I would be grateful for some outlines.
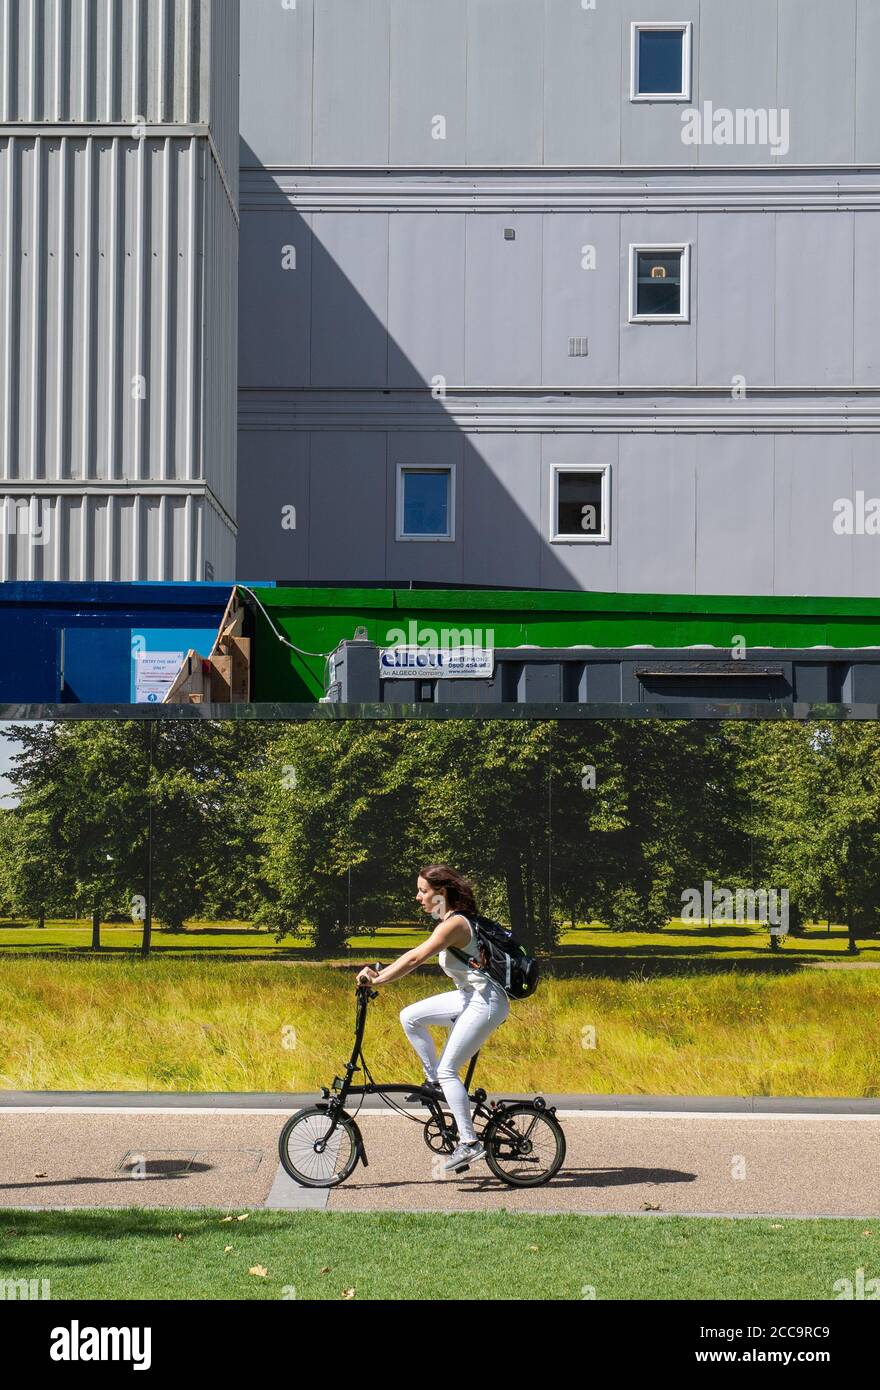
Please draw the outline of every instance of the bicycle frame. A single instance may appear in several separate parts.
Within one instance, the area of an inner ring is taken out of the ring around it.
[[[417,1085],[392,1083],[388,1085],[371,1081],[363,1084],[354,1084],[352,1079],[356,1071],[367,1068],[362,1049],[369,1000],[377,997],[378,992],[363,984],[357,987],[356,1021],[354,1045],[343,1077],[335,1076],[331,1088],[321,1087],[321,1096],[328,1103],[319,1107],[326,1110],[331,1119],[329,1130],[322,1137],[315,1151],[324,1151],[337,1126],[339,1114],[343,1114],[346,1101],[350,1095],[391,1094],[419,1095],[423,1106],[429,1111],[441,1135],[452,1137],[444,1119],[443,1099]],[[474,1104],[473,1121],[480,1119],[493,1123],[495,1133],[504,1132],[518,1152],[527,1141],[540,1113],[545,1110],[555,1116],[556,1106],[547,1107],[543,1097],[536,1096],[534,1102],[524,1102],[515,1098],[494,1100],[486,1106],[487,1094],[483,1088],[477,1088],[472,1095],[470,1089],[479,1053],[479,1049],[470,1059],[464,1084],[470,1101]],[[533,1118],[524,1135],[514,1129],[504,1118],[507,1108],[524,1105],[535,1110]],[[361,1161],[367,1166],[365,1146],[359,1127],[353,1117],[348,1116],[354,1128]]]
[[[392,1094],[421,1094],[423,1102],[439,1125],[443,1127],[442,1099],[428,1092],[422,1092],[420,1085],[408,1084],[367,1082],[363,1084],[354,1084],[352,1080],[355,1071],[367,1068],[362,1049],[369,999],[377,997],[378,991],[372,991],[366,986],[357,986],[357,995],[355,1039],[350,1059],[345,1065],[343,1077],[336,1076],[331,1087],[321,1087],[322,1097],[329,1100],[328,1111],[334,1116],[343,1109],[349,1095]],[[479,1049],[469,1061],[464,1084],[470,1098],[476,1104],[475,1117],[490,1118],[491,1112],[482,1106],[487,1094],[480,1088],[470,1096],[470,1088],[479,1055]],[[325,1144],[335,1128],[335,1120],[324,1139]]]

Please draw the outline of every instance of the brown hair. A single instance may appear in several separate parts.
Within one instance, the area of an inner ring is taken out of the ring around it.
[[[422,868],[419,873],[432,887],[445,894],[447,907],[469,914],[476,914],[477,911],[473,887],[458,871],[446,864],[434,864]]]

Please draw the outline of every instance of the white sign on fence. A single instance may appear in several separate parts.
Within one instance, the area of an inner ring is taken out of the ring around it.
[[[491,679],[494,673],[494,648],[460,647],[454,648],[402,646],[380,650],[380,679],[477,678]]]
[[[186,652],[155,652],[137,651],[135,655],[136,667],[135,690],[135,702],[161,703],[170,688],[180,669],[186,656]]]

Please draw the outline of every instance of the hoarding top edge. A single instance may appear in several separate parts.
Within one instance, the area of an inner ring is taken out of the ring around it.
[[[702,614],[738,616],[748,614],[805,619],[827,617],[880,618],[880,599],[863,597],[831,597],[625,593],[567,590],[438,589],[387,587],[380,588],[338,587],[277,587],[261,590],[261,601],[270,608],[359,608],[392,610],[467,609],[526,612],[576,612]]]
[[[74,720],[116,720],[301,721],[319,719],[339,721],[362,720],[480,720],[648,720],[685,721],[772,720],[880,721],[880,704],[826,704],[755,702],[714,702],[697,701],[672,704],[485,703],[437,704],[388,704],[283,703],[170,705],[138,704],[0,704],[0,723]]]

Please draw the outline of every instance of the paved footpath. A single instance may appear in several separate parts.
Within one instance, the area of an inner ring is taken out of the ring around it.
[[[419,1121],[428,1113],[413,1105],[401,1116],[375,1096],[364,1102],[358,1117],[370,1162],[338,1189],[301,1189],[279,1167],[276,1142],[286,1116],[317,1098],[313,1095],[233,1095],[0,1092],[0,1207],[36,1209],[107,1207],[161,1207],[354,1211],[522,1211],[585,1214],[769,1215],[880,1218],[880,1100],[600,1096],[547,1096],[566,1130],[567,1154],[563,1168],[550,1185],[530,1190],[504,1186],[482,1162],[462,1175],[436,1176]]]

